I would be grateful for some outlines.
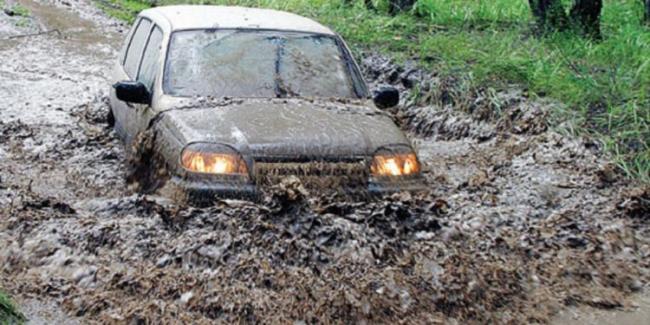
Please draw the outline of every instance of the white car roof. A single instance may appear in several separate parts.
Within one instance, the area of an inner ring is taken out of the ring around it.
[[[188,29],[225,28],[252,28],[263,29],[286,30],[317,33],[334,35],[334,33],[328,28],[310,19],[291,13],[273,10],[230,6],[184,5],[164,6],[148,9],[141,12],[140,16],[147,17],[158,23],[163,18],[166,24],[172,31]]]

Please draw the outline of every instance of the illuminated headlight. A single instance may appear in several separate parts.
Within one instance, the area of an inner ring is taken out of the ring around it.
[[[211,174],[234,175],[248,175],[248,170],[247,165],[238,152],[227,146],[214,144],[200,143],[196,143],[188,146],[182,151],[181,158],[181,163],[184,168],[190,172]]]
[[[370,169],[373,176],[403,176],[419,174],[421,170],[421,167],[416,155],[410,148],[404,147],[405,148],[399,147],[396,149],[380,149],[373,158]]]

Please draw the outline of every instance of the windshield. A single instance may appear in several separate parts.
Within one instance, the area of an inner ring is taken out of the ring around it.
[[[187,97],[194,96],[237,97],[317,97],[358,98],[364,96],[365,89],[356,91],[352,73],[357,71],[344,59],[344,55],[335,38],[323,35],[293,32],[246,30],[191,30],[175,32],[172,36],[166,64],[164,85],[166,94]],[[357,86],[361,79],[357,77]]]

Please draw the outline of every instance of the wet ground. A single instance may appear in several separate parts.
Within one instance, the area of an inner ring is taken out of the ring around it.
[[[419,147],[430,191],[419,195],[399,194],[376,201],[361,201],[306,194],[298,183],[287,180],[267,195],[263,204],[228,200],[204,209],[178,205],[162,196],[131,193],[125,181],[125,151],[106,122],[107,76],[125,27],[103,16],[85,0],[48,4],[20,1],[33,12],[28,23],[16,23],[16,17],[0,14],[0,182],[0,286],[14,296],[34,323],[153,321],[184,322],[330,322],[478,323],[568,322],[593,307],[605,310],[603,319],[640,304],[645,319],[642,299],[648,279],[650,192],[647,187],[623,180],[595,142],[561,134],[571,126],[550,120],[547,113],[560,104],[527,98],[526,92],[468,88],[462,79],[445,79],[405,66],[401,68],[377,55],[364,57],[364,72],[371,83],[388,82],[399,86],[405,95],[402,105],[391,113]],[[550,318],[565,309],[560,318]]]

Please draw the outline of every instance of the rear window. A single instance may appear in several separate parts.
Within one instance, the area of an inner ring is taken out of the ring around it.
[[[135,78],[142,54],[142,52],[148,37],[151,30],[151,22],[147,19],[141,19],[138,24],[128,48],[125,60],[124,67],[127,74],[130,78]]]
[[[145,49],[140,69],[137,80],[141,82],[151,91],[156,75],[156,71],[159,66],[158,64],[163,36],[162,32],[157,26],[152,31]]]

